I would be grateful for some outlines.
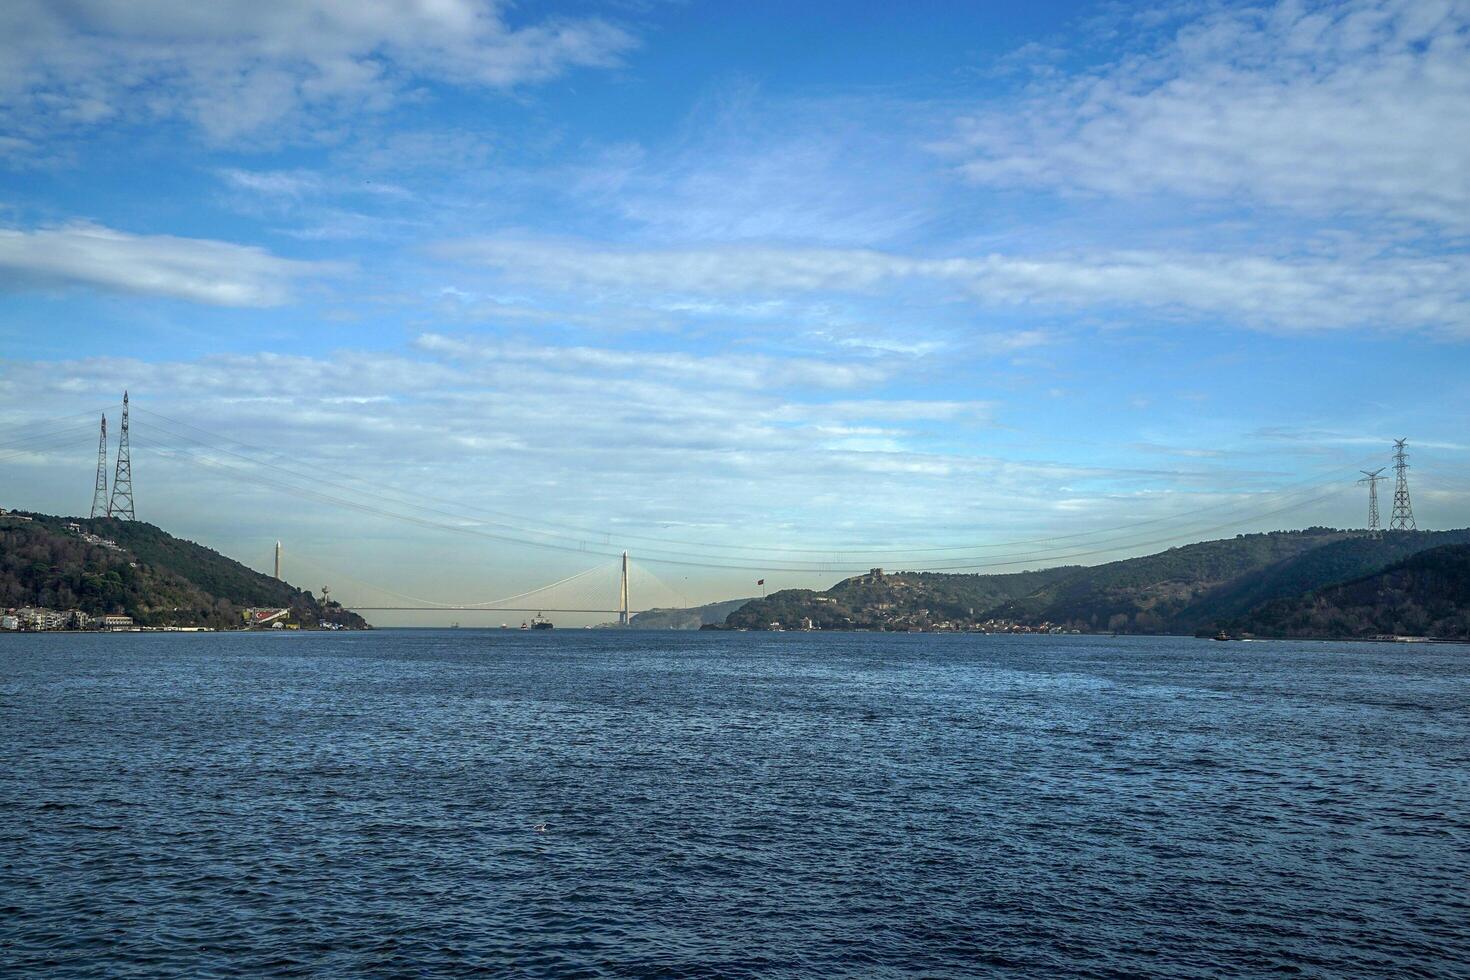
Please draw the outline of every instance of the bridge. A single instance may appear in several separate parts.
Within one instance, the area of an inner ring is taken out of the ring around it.
[[[131,449],[154,455],[143,463],[193,467],[237,491],[248,487],[309,502],[312,506],[450,535],[571,556],[574,562],[605,561],[554,583],[514,595],[479,601],[420,598],[365,582],[292,551],[291,565],[314,566],[306,576],[291,568],[292,580],[314,577],[337,586],[343,607],[359,612],[556,613],[615,616],[625,626],[634,614],[629,594],[636,591],[648,609],[699,605],[615,549],[632,543],[645,563],[724,578],[780,574],[825,579],[862,573],[879,564],[932,572],[1005,572],[1106,559],[1252,529],[1286,514],[1310,510],[1349,490],[1373,455],[1350,465],[1337,463],[1297,480],[1263,491],[1222,492],[1200,505],[1113,526],[1047,530],[1027,539],[970,541],[947,532],[955,540],[924,540],[909,544],[848,542],[824,547],[764,544],[730,539],[680,540],[624,528],[616,545],[605,528],[504,512],[480,503],[388,485],[351,468],[332,468],[327,460],[305,465],[292,453],[260,445],[128,402],[0,429],[0,466],[13,460],[97,459],[95,477],[84,484],[97,514],[107,474],[106,413],[122,409],[114,492],[120,479],[126,488],[125,517],[133,517]],[[1470,493],[1470,483],[1450,483],[1444,492]]]
[[[377,593],[394,597],[390,600],[363,599],[341,602],[342,607],[357,613],[375,612],[536,613],[616,615],[618,624],[626,627],[634,614],[648,610],[630,608],[631,585],[635,572],[653,591],[667,594],[670,605],[688,607],[698,604],[642,567],[632,563],[626,550],[616,563],[616,598],[610,603],[604,590],[612,581],[609,564],[601,564],[544,586],[510,596],[478,602],[443,602],[404,595],[382,587],[364,583],[305,558],[296,559],[333,580],[351,582],[359,593]],[[538,604],[527,601],[538,597],[544,600]],[[330,595],[330,590],[323,586],[324,599]]]

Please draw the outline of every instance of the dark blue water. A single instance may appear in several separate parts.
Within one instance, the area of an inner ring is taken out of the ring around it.
[[[1470,648],[1028,637],[457,631],[338,635],[3,636],[0,648],[0,973],[61,976],[372,975],[640,976],[1155,975],[1470,976]]]

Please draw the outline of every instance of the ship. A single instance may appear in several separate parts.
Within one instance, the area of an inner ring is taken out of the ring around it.
[[[551,622],[538,613],[531,621],[531,628],[538,630],[549,630],[554,628]]]

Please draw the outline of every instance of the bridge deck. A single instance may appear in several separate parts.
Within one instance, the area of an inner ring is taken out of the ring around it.
[[[623,611],[618,609],[577,609],[542,607],[494,607],[472,606],[362,606],[351,605],[342,607],[354,612],[369,611],[431,611],[454,612],[516,612],[617,614]],[[630,616],[644,610],[628,610]]]

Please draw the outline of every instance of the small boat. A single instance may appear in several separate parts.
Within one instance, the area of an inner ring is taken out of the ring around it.
[[[499,628],[503,630],[509,629],[508,625],[505,623],[501,623]]]
[[[520,630],[528,630],[529,628],[528,623],[524,620],[520,626]]]
[[[1230,641],[1235,640],[1238,638],[1228,634],[1225,630],[1221,630],[1212,638],[1217,641]]]
[[[538,613],[531,621],[531,628],[535,630],[549,630],[554,628],[551,622]]]

